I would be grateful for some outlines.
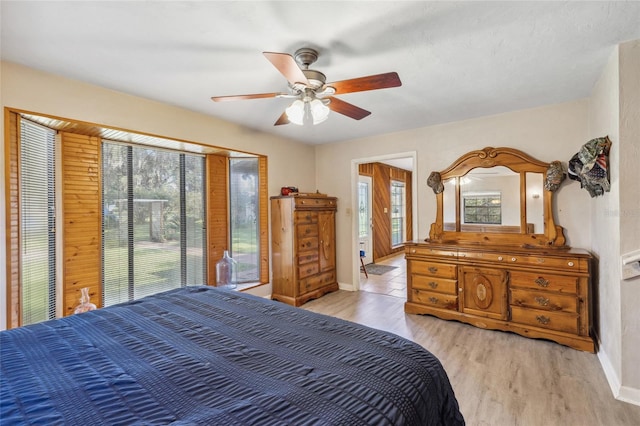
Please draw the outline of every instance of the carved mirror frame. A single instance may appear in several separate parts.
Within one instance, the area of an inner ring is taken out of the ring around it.
[[[554,223],[553,208],[554,193],[566,176],[559,161],[547,163],[538,160],[516,149],[487,147],[481,150],[475,150],[463,155],[444,171],[431,173],[427,182],[436,195],[437,205],[436,221],[431,225],[429,237],[426,241],[440,243],[459,243],[548,248],[565,248],[564,228]],[[489,168],[502,165],[520,176],[520,221],[519,232],[501,232],[499,225],[490,232],[461,231],[460,179],[472,170],[478,168]],[[526,203],[527,173],[541,173],[543,177],[543,233],[527,233]],[[455,178],[455,191],[456,217],[455,230],[445,229],[443,221],[444,215],[444,182]]]

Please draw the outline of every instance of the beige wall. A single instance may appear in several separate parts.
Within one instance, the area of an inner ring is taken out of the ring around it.
[[[590,138],[608,135],[613,142],[610,158],[611,192],[595,199],[591,203],[592,218],[591,231],[593,243],[591,249],[598,260],[598,333],[601,347],[598,354],[614,394],[620,399],[640,405],[640,330],[640,317],[638,309],[640,305],[640,278],[622,280],[620,265],[620,255],[640,248],[640,170],[638,166],[640,159],[640,53],[640,40],[619,45],[611,56],[589,99],[589,117],[588,126]]]
[[[620,253],[624,254],[634,250],[640,250],[640,77],[640,39],[619,45],[620,104],[620,159],[619,163],[620,189]],[[622,344],[621,353],[621,386],[621,398],[633,400],[640,406],[640,276],[630,280],[621,281],[621,311],[622,323],[621,340]],[[619,267],[620,259],[616,259]]]
[[[0,69],[1,107],[8,107],[147,133],[169,138],[174,138],[261,154],[268,156],[268,182],[270,195],[278,195],[280,187],[295,184],[301,191],[312,192],[316,190],[314,152],[312,146],[258,132],[208,116],[167,105],[44,73],[12,63],[2,62]],[[6,247],[4,243],[0,249],[0,310],[0,329],[6,328],[6,292],[5,288],[6,264]],[[4,119],[0,131],[2,135],[3,147],[0,157],[2,196],[0,200],[0,236],[5,242],[4,147]],[[258,295],[270,295],[270,285],[259,288]]]
[[[619,175],[620,141],[618,127],[619,120],[618,67],[618,52],[616,48],[596,85],[589,101],[589,118],[588,122],[589,138],[593,138],[608,135],[612,141],[612,148],[610,152],[610,169],[611,191],[604,196],[593,199],[590,204],[593,220],[591,231],[593,243],[591,249],[597,260],[598,285],[596,286],[597,302],[596,330],[600,343],[600,359],[606,370],[610,370],[608,377],[612,374],[619,377],[621,365],[620,341],[621,337],[620,294],[620,270],[617,263],[619,256],[619,238],[611,238],[620,234],[618,211],[620,194]]]

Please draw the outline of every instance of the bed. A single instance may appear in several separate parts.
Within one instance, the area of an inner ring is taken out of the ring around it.
[[[205,286],[196,286],[173,290],[131,302],[0,333],[0,420],[1,424],[182,425],[285,425],[339,424],[346,425],[452,425],[465,424],[445,370],[436,357],[416,344],[393,334],[242,293]]]

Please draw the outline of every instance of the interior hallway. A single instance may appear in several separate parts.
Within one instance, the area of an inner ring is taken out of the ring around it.
[[[373,293],[384,294],[399,298],[406,299],[406,262],[403,251],[397,255],[375,263],[378,265],[385,265],[394,266],[397,268],[380,275],[376,275],[369,273],[367,278],[360,267],[360,290]]]

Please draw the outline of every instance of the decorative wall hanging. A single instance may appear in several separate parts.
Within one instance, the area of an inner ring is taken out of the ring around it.
[[[597,138],[591,140],[582,146],[579,152],[574,155],[569,162],[568,167],[568,175],[571,180],[581,181],[581,188],[585,188],[589,193],[591,197],[599,196],[610,190],[609,172],[608,171],[609,163],[608,159],[610,147],[612,143],[606,135],[605,137]]]
[[[435,194],[439,194],[439,193],[443,192],[444,188],[441,177],[440,173],[435,171],[430,174],[430,175],[427,180],[427,185],[432,188]]]
[[[550,191],[555,191],[559,188],[561,183],[565,180],[566,176],[564,170],[560,161],[552,161],[549,165],[547,170],[546,179],[544,184],[545,190]]]

